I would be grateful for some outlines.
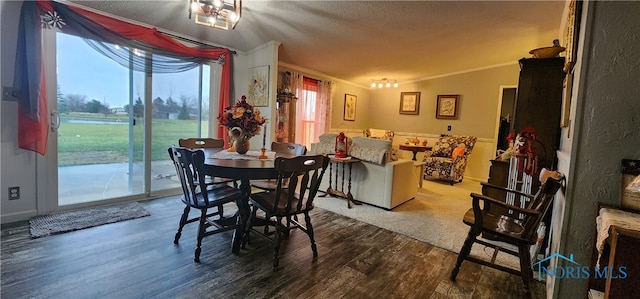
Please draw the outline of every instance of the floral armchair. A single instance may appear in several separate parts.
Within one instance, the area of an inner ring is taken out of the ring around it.
[[[461,182],[464,176],[468,156],[470,155],[477,140],[477,137],[471,136],[442,134],[431,150],[426,152],[424,158],[425,165],[424,178],[432,178],[449,181],[451,185],[457,182]]]

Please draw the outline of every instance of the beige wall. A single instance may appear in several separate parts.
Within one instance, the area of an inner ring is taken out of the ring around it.
[[[364,128],[374,128],[392,130],[396,133],[395,147],[408,136],[416,136],[421,139],[428,139],[432,145],[439,134],[446,133],[477,136],[479,140],[469,160],[465,176],[477,180],[487,180],[491,160],[495,155],[495,138],[499,113],[500,86],[517,85],[519,72],[517,60],[511,64],[457,74],[453,74],[411,83],[402,84],[397,88],[372,89],[368,87],[359,86],[307,70],[302,70],[290,65],[279,67],[279,71],[294,70],[316,79],[335,81],[332,101],[331,124],[332,131],[344,131],[357,136]],[[435,118],[436,99],[439,94],[460,94],[459,118],[455,120],[443,120]],[[400,92],[417,92],[421,93],[419,115],[405,115],[399,113]],[[357,96],[356,121],[343,121],[343,114],[345,93]],[[410,154],[399,151],[400,158],[411,158]],[[448,125],[452,125],[452,130],[447,132]]]
[[[479,138],[495,138],[495,126],[498,115],[498,102],[501,85],[517,85],[519,69],[516,61],[510,65],[432,79],[401,85],[397,88],[371,89],[371,105],[369,109],[369,117],[368,126],[385,128],[394,131],[438,134],[447,133],[447,126],[451,125],[452,129],[449,133],[475,136]],[[458,119],[454,120],[435,119],[436,97],[444,94],[456,94],[460,95]],[[419,115],[405,115],[399,113],[399,105],[401,92],[421,92]]]
[[[366,127],[381,128],[395,131],[400,135],[421,135],[430,136],[434,138],[443,133],[478,136],[478,142],[470,156],[465,174],[466,178],[483,181],[488,178],[490,164],[489,160],[495,158],[495,139],[499,114],[500,87],[507,85],[517,85],[519,72],[519,65],[514,60],[513,64],[464,73],[445,76],[401,85],[397,88],[371,89],[371,99],[368,110],[368,123]],[[435,119],[437,95],[456,94],[460,95],[458,119],[454,120]],[[419,115],[407,115],[399,113],[399,105],[401,92],[421,92]],[[447,131],[447,126],[451,126],[451,131]]]

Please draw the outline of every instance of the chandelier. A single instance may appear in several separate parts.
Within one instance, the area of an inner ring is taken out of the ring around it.
[[[189,19],[191,19],[193,13],[194,17],[195,23],[220,29],[228,30],[229,28],[234,29],[241,16],[241,0],[215,0],[211,1],[207,0],[189,0]]]
[[[383,78],[379,80],[372,80],[371,87],[374,88],[382,88],[384,87],[389,88],[392,86],[395,88],[399,87],[398,86],[397,80],[393,80],[385,78]]]

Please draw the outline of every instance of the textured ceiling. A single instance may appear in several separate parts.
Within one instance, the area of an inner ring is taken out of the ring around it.
[[[226,31],[198,25],[187,18],[188,0],[162,1],[75,1],[71,2],[141,23],[152,25],[162,31],[170,32],[245,52],[272,40],[281,43],[278,60],[368,87],[372,79],[391,78],[401,83],[460,71],[513,62],[523,57],[528,57],[531,49],[552,45],[552,40],[558,38],[565,1],[299,1],[243,0],[242,17],[235,30]]]

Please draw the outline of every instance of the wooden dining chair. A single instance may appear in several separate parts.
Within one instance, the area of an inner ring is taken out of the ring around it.
[[[494,188],[512,194],[526,204],[521,205],[518,203],[510,204],[498,199],[475,193],[471,193],[472,201],[472,208],[467,211],[463,218],[463,222],[471,227],[450,276],[450,280],[454,282],[464,259],[469,261],[521,276],[526,296],[531,297],[529,284],[533,277],[531,265],[530,247],[536,243],[538,236],[538,228],[552,204],[555,195],[564,183],[564,176],[559,173],[544,170],[540,173],[554,174],[546,178],[541,175],[541,186],[536,194],[532,195],[510,189],[484,183],[482,188]],[[494,249],[494,255],[490,261],[483,260],[469,255],[474,242]],[[520,265],[520,271],[497,263],[495,259],[499,251],[519,257]],[[517,251],[505,248],[500,242],[512,245],[517,248]],[[490,235],[491,239],[478,238],[481,233]],[[484,203],[482,208],[480,202]]]
[[[210,188],[205,183],[205,175],[203,171],[205,156],[203,150],[193,150],[181,147],[171,147],[167,150],[173,162],[182,187],[183,195],[181,199],[186,206],[181,217],[178,230],[174,238],[174,244],[178,244],[184,226],[188,223],[199,222],[198,228],[197,243],[194,259],[195,262],[200,262],[200,258],[202,239],[206,236],[232,230],[237,230],[232,241],[232,251],[237,252],[241,244],[241,240],[235,236],[241,236],[244,230],[238,213],[228,216],[224,215],[219,207],[225,204],[235,203],[243,198],[243,191],[229,186],[220,186],[216,188]],[[189,218],[191,208],[198,209],[200,213],[199,217]],[[214,212],[208,213],[209,208],[219,208]]]
[[[271,151],[275,152],[277,157],[279,155],[284,155],[289,157],[294,156],[301,156],[306,154],[307,150],[306,146],[300,144],[292,143],[288,143],[272,142],[271,147]],[[265,180],[257,180],[251,182],[251,186],[259,189],[263,191],[273,191],[276,187],[275,180],[271,179]],[[287,188],[287,182],[284,182],[284,188]]]
[[[315,243],[313,228],[309,212],[314,208],[313,201],[318,191],[323,176],[329,162],[329,158],[321,155],[301,156],[291,158],[277,157],[274,166],[277,173],[276,187],[275,191],[252,194],[249,199],[253,206],[243,242],[247,241],[251,232],[255,232],[273,241],[274,246],[273,267],[274,272],[279,269],[279,251],[282,240],[288,235],[290,230],[298,228],[307,234],[310,240],[313,256],[317,258],[317,247]],[[254,229],[253,223],[256,218],[258,209],[265,213],[264,230]],[[298,221],[297,215],[304,214],[304,225]],[[288,182],[289,189],[284,188],[284,182]]]

